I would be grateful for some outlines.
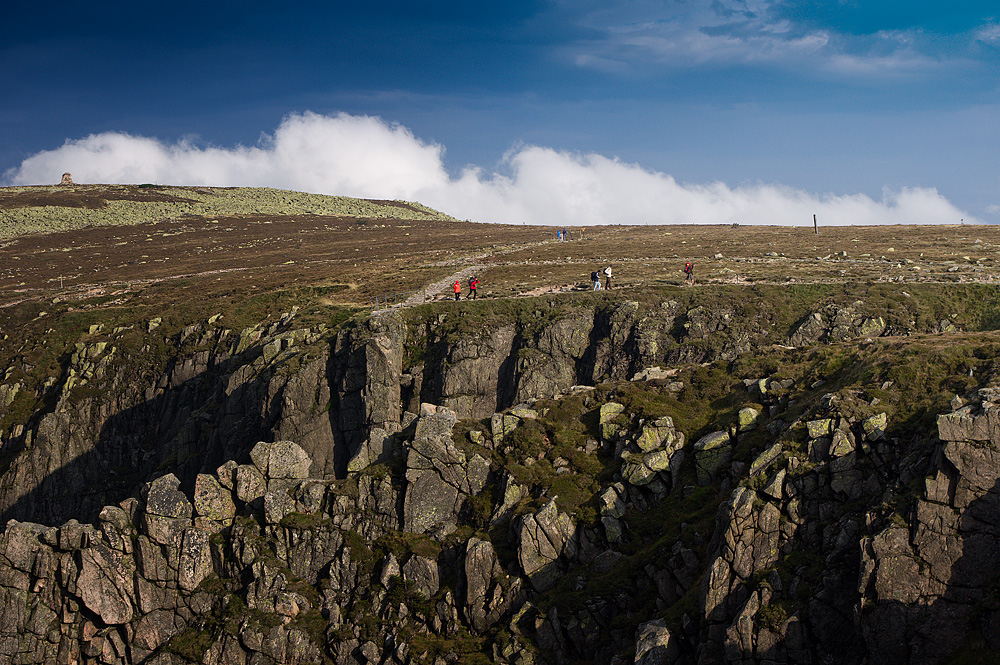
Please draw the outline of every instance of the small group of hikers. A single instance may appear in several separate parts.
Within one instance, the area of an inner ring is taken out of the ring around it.
[[[591,279],[593,283],[593,290],[595,291],[602,290],[601,279],[601,274],[605,275],[606,282],[603,288],[610,289],[612,282],[612,273],[613,265],[609,264],[603,271],[593,271],[591,275]]]
[[[593,284],[593,291],[606,289],[610,289],[612,284],[612,277],[613,265],[610,264],[600,272],[596,270],[591,273],[591,280]],[[694,263],[687,261],[683,270],[685,277],[684,283],[687,285],[693,285],[694,281],[693,273],[694,271]],[[605,283],[603,288],[601,282],[601,273],[605,278]]]
[[[610,264],[601,271],[594,270],[591,274],[591,280],[593,284],[593,291],[611,289],[612,285],[613,264]],[[465,299],[476,300],[479,281],[476,276],[471,276],[468,282],[469,292]],[[687,261],[683,270],[685,277],[684,284],[693,286],[694,280],[693,274],[694,270],[694,263]],[[460,280],[455,280],[453,285],[454,297],[456,301],[460,300],[462,289]],[[605,281],[604,285],[601,284],[601,275],[603,274]]]
[[[467,295],[467,299],[477,299],[477,292],[479,281],[477,277],[473,276],[469,280],[468,284],[469,288],[469,294]],[[454,296],[456,301],[460,300],[460,297],[462,289],[460,281],[456,280],[453,285]]]

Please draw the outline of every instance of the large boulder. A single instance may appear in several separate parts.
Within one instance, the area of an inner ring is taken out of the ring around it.
[[[696,442],[693,447],[696,469],[697,482],[701,485],[706,485],[710,483],[717,471],[729,463],[732,456],[732,443],[728,431],[717,431],[705,435]]]
[[[413,555],[401,566],[401,573],[404,580],[412,585],[412,589],[426,598],[430,598],[436,594],[440,587],[440,578],[438,565],[436,561],[419,555]]]
[[[156,479],[149,484],[145,495],[146,513],[152,515],[170,518],[192,518],[193,507],[185,494],[179,490],[180,480],[172,473]]]
[[[672,637],[670,632],[663,620],[658,620],[641,624],[638,628],[635,649],[634,664],[639,665],[673,665],[680,656],[680,648],[676,639]]]
[[[575,528],[569,515],[559,512],[554,499],[548,502],[536,514],[527,514],[520,517],[515,527],[518,545],[517,556],[522,569],[529,578],[533,587],[541,592],[552,587],[562,574],[560,559],[564,554],[571,555],[576,551],[576,541]]]
[[[456,530],[459,510],[466,498],[479,493],[485,485],[490,464],[476,453],[469,457],[455,446],[452,440],[452,429],[457,419],[456,413],[448,408],[438,407],[434,409],[421,409],[425,413],[418,420],[413,441],[405,447],[407,488],[404,500],[404,531],[416,533],[436,531],[447,533]]]
[[[196,515],[207,520],[227,523],[231,522],[235,515],[236,509],[232,493],[229,489],[222,486],[216,476],[208,474],[200,474],[196,477],[194,499],[194,510]]]
[[[132,582],[131,573],[127,564],[128,560],[100,544],[96,544],[79,552],[78,566],[79,574],[76,583],[77,593],[85,606],[101,618],[106,625],[121,625],[130,622],[133,617],[133,605],[131,597]]]
[[[483,633],[499,619],[510,601],[509,596],[500,580],[505,577],[491,542],[472,538],[467,542],[463,570],[466,579],[465,590],[464,612],[467,620],[476,632]]]
[[[254,464],[264,476],[270,479],[301,479],[309,477],[309,472],[312,461],[306,451],[297,444],[290,441],[262,442],[257,443],[251,451],[250,455]]]
[[[601,430],[601,436],[604,441],[610,441],[621,431],[622,426],[614,421],[618,416],[624,412],[624,405],[614,402],[607,402],[601,405],[599,413],[599,423]]]

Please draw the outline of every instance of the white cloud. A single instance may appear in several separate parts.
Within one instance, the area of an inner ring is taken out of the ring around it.
[[[1000,24],[992,23],[994,24],[988,24],[981,27],[973,33],[974,38],[980,41],[996,44],[996,43],[1000,43]]]
[[[54,183],[68,170],[77,182],[136,183],[219,186],[266,186],[326,194],[419,201],[459,218],[480,221],[561,225],[713,223],[808,225],[815,213],[824,225],[915,223],[952,223],[973,218],[950,203],[933,188],[906,188],[884,192],[879,201],[863,194],[819,196],[780,185],[764,184],[734,187],[721,183],[694,185],[678,183],[672,176],[597,154],[573,154],[536,146],[521,146],[504,156],[505,173],[490,173],[471,167],[456,177],[449,176],[443,164],[443,146],[422,142],[406,128],[374,117],[305,113],[289,115],[273,134],[254,147],[201,147],[187,140],[170,145],[154,139],[118,133],[104,133],[66,142],[62,147],[33,155],[3,177],[10,184]]]
[[[992,45],[1000,41],[1000,29],[993,21],[969,33],[939,34],[920,27],[859,33],[844,29],[836,21],[823,25],[798,17],[791,18],[776,0],[714,0],[710,2],[664,2],[660,0],[633,0],[627,3],[589,3],[578,0],[555,0],[566,23],[583,28],[580,40],[559,47],[564,58],[578,67],[610,73],[649,77],[700,66],[749,66],[766,70],[787,71],[822,79],[860,78],[877,80],[937,73],[950,67],[959,68],[970,66],[968,48],[973,40]],[[608,61],[616,63],[614,69],[606,66]]]

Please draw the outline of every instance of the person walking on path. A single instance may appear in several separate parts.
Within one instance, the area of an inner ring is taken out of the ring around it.
[[[476,276],[472,276],[469,281],[469,290],[470,288],[469,298],[476,300],[477,298],[477,290],[479,281]]]
[[[693,285],[694,282],[693,275],[694,266],[692,262],[688,261],[684,267],[685,279],[685,284],[689,285]]]
[[[591,279],[593,283],[593,291],[597,291],[602,289],[601,284],[600,277],[600,273],[596,270],[591,273]]]
[[[461,289],[461,285],[459,280],[455,280],[453,287],[455,301],[459,301],[460,297]]]
[[[609,264],[603,271],[606,278],[605,285],[605,289],[610,289],[612,282],[612,270],[613,266]]]

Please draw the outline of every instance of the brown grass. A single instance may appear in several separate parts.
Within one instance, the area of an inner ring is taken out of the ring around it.
[[[0,244],[0,309],[23,303],[70,302],[103,297],[115,303],[161,306],[219,297],[238,298],[292,288],[314,288],[323,305],[365,306],[371,296],[422,289],[471,265],[480,279],[480,296],[497,297],[588,289],[590,272],[613,263],[617,291],[682,284],[684,261],[695,261],[697,284],[933,282],[995,282],[1000,274],[1000,226],[956,226],[821,227],[818,235],[810,227],[650,226],[606,226],[571,229],[570,242],[555,242],[555,227],[482,224],[449,220],[404,219],[419,207],[403,202],[375,201],[396,209],[401,219],[371,219],[315,215],[248,215],[207,218],[190,216],[130,226],[105,226],[13,238]],[[107,200],[183,201],[184,188],[120,186],[53,187],[0,189],[0,210],[26,205],[41,219],[58,213],[43,206],[96,206]],[[452,298],[447,288],[437,298]],[[204,193],[191,187],[191,197]]]

